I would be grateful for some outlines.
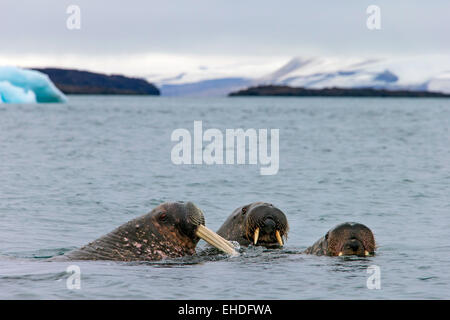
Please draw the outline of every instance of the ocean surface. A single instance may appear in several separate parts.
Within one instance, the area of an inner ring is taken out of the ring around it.
[[[422,299],[450,299],[450,99],[369,98],[184,98],[105,96],[70,96],[67,104],[0,105],[0,299]],[[202,254],[206,244],[200,241],[197,256],[149,263],[89,262],[50,262],[45,259],[82,246],[163,202],[177,200],[192,201],[204,211],[208,227],[216,231],[235,208],[254,201],[269,201],[286,213],[290,226],[289,238],[283,250],[270,250],[257,247],[241,248],[239,257]],[[171,160],[171,151],[176,142],[170,141],[174,129],[185,128],[192,132],[194,120],[202,120],[203,129],[279,129],[279,172],[275,175],[260,175],[260,165],[174,165]],[[367,258],[321,257],[300,253],[334,226],[345,221],[360,222],[373,229],[378,247],[376,256]],[[81,270],[81,289],[69,289],[67,267],[75,263]],[[380,271],[380,289],[368,289],[369,266],[378,266]]]

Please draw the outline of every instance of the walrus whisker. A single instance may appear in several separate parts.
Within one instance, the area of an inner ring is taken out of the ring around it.
[[[255,222],[251,221],[251,223],[255,223],[253,225],[247,224],[245,231],[246,238],[252,241],[255,246],[258,242],[260,238],[260,230],[264,227],[264,223],[260,221]],[[277,226],[277,229],[275,233],[275,237],[277,241],[280,246],[284,246],[284,244],[287,240],[288,236],[285,232],[287,229],[285,225],[280,225],[282,226]]]

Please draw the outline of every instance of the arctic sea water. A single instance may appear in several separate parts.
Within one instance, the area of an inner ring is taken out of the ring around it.
[[[369,98],[227,98],[201,99],[146,97],[69,96],[68,103],[61,104],[0,105],[0,298],[5,299],[383,299],[450,298],[450,197],[450,101],[445,99]],[[207,226],[216,231],[235,207],[255,201],[268,201],[286,212],[290,225],[289,239],[282,250],[268,250],[258,247],[243,249],[239,258],[201,253],[206,243],[199,243],[197,256],[151,263],[77,262],[81,272],[81,288],[70,290],[66,284],[69,274],[65,271],[71,263],[47,262],[46,258],[69,251],[97,238],[125,222],[148,211],[162,202],[176,200],[193,201],[205,212]],[[171,160],[171,133],[178,128],[192,128],[194,120],[201,120],[205,128],[279,129],[280,161],[278,174],[270,176],[260,175],[258,165],[174,165]],[[344,221],[358,221],[373,229],[378,244],[377,255],[367,258],[319,257],[300,253],[332,227]],[[372,290],[367,288],[368,266],[379,266],[381,273],[381,288]]]

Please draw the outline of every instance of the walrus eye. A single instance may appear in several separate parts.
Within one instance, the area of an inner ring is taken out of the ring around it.
[[[243,208],[242,209],[242,214],[245,214],[247,212],[247,208],[245,207]]]
[[[160,212],[159,219],[159,220],[164,222],[167,221],[167,214],[163,212],[161,214]]]

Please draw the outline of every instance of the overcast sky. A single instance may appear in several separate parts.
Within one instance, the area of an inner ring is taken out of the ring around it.
[[[364,56],[371,57],[399,55],[436,54],[446,55],[450,53],[450,0],[421,1],[412,0],[394,1],[390,0],[376,1],[355,0],[351,1],[280,1],[252,0],[228,1],[199,0],[171,1],[128,0],[124,1],[102,0],[0,0],[0,64],[74,66],[114,72],[137,73],[143,64],[160,72],[165,68],[174,70],[184,65],[188,68],[196,66],[246,64],[251,62],[277,65],[292,56]],[[368,30],[366,9],[371,3],[381,7],[381,30]],[[66,26],[67,15],[66,10],[73,3],[81,8],[81,30],[68,30]]]

